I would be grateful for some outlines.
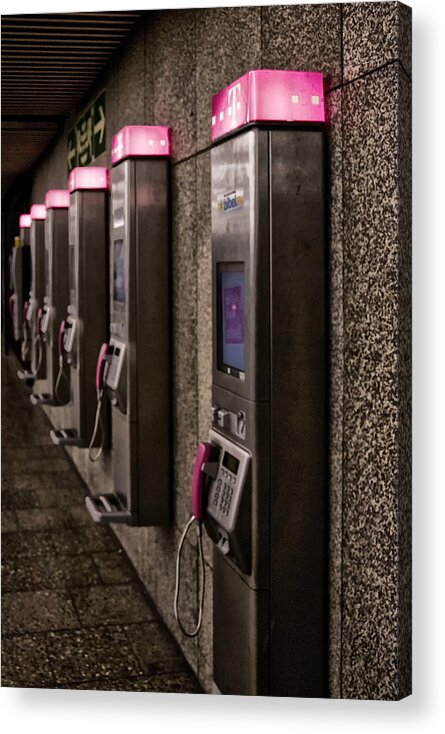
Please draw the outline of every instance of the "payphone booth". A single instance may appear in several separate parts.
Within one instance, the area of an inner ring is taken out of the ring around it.
[[[24,320],[21,356],[23,361],[30,361],[30,370],[19,370],[18,375],[21,380],[32,381],[44,379],[46,372],[45,354],[42,348],[41,338],[38,327],[38,320],[39,310],[43,304],[45,284],[45,230],[46,208],[44,204],[34,204],[30,210],[30,240],[31,262],[31,281],[29,293],[24,305]]]
[[[86,507],[95,521],[101,523],[123,523],[139,526],[168,524],[171,519],[170,393],[170,273],[169,178],[170,128],[154,126],[126,126],[114,137],[112,142],[110,270],[110,341],[100,349],[96,378],[100,409],[102,394],[111,402],[114,492],[86,498]]]
[[[252,70],[213,98],[211,167],[213,340],[212,428],[208,440],[198,450],[193,481],[195,517],[203,503],[202,519],[214,545],[213,568],[213,641],[214,681],[220,692],[227,694],[321,697],[328,695],[327,601],[328,597],[327,564],[327,417],[328,395],[327,356],[327,268],[325,206],[324,94],[322,73]]]
[[[68,403],[69,397],[69,376],[61,374],[63,366],[60,362],[63,357],[59,353],[59,325],[66,312],[69,301],[68,278],[68,214],[70,194],[68,190],[51,190],[46,193],[45,202],[47,213],[45,224],[45,294],[42,308],[38,315],[37,324],[46,358],[46,377],[44,382],[39,384],[43,390],[39,393],[35,392],[29,398],[34,405],[42,404],[55,405]]]
[[[65,428],[51,430],[50,435],[55,444],[71,445],[87,447],[94,428],[96,409],[96,394],[94,380],[98,347],[107,339],[108,286],[108,206],[109,192],[108,169],[103,167],[78,167],[72,170],[69,177],[70,201],[68,219],[69,243],[69,302],[67,314],[61,323],[58,337],[63,369],[69,368],[71,421]],[[102,442],[107,432],[107,417],[104,413]]]
[[[11,268],[11,277],[13,292],[10,298],[10,311],[13,324],[13,335],[15,341],[19,341],[23,338],[24,312],[24,305],[25,301],[28,297],[31,284],[30,226],[31,224],[31,219],[29,214],[22,214],[19,219],[19,237],[15,239],[15,244],[12,255]],[[29,354],[25,354],[25,361],[29,358]]]

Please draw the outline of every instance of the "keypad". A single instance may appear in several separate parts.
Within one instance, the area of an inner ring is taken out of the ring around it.
[[[232,499],[236,482],[236,476],[224,468],[220,468],[220,469],[216,483],[215,491],[213,501],[214,507],[221,513],[226,516],[228,516],[230,511]]]

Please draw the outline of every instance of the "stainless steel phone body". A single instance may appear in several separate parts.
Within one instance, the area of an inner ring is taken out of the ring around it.
[[[299,696],[327,696],[327,326],[327,262],[325,236],[324,134],[320,128],[252,127],[216,145],[211,152],[212,180],[213,399],[213,426],[209,438],[219,451],[218,479],[211,482],[206,525],[214,542],[213,599],[214,680],[220,691],[229,694]]]
[[[110,260],[110,335],[108,363],[104,376],[104,390],[111,402],[115,497],[96,498],[86,503],[94,519],[100,522],[120,522],[142,526],[168,524],[171,520],[171,489],[172,471],[170,425],[171,402],[170,393],[170,253],[169,220],[169,161],[163,158],[130,158],[121,162],[112,169]]]
[[[70,390],[71,424],[63,429],[51,431],[53,442],[87,447],[93,433],[97,401],[95,377],[98,354],[102,343],[108,339],[108,212],[109,191],[105,190],[76,190],[71,193],[68,219],[69,241],[69,302],[63,344],[70,371]],[[103,413],[104,431],[107,437],[108,418],[106,409]],[[100,443],[99,435],[93,445]]]
[[[46,364],[46,379],[38,384],[42,392],[34,394],[31,399],[34,404],[51,404],[55,405],[68,402],[70,396],[69,383],[69,371],[65,370],[68,378],[59,380],[58,395],[55,395],[55,386],[59,369],[58,339],[60,323],[66,316],[69,300],[68,233],[68,208],[47,208],[47,216],[45,222],[45,291],[40,328],[42,343],[42,348],[45,352]]]
[[[46,356],[41,341],[37,332],[37,322],[39,309],[43,307],[43,301],[45,293],[45,219],[32,219],[30,229],[31,265],[31,282],[26,319],[28,326],[28,337],[30,341],[30,354],[31,372],[34,379],[39,381],[46,378]]]
[[[29,299],[29,295],[31,286],[31,272],[32,268],[30,240],[30,227],[20,227],[20,253],[13,264],[13,279],[15,291],[14,296],[14,333],[19,330],[18,340],[22,340],[21,357],[23,362],[29,361],[30,355],[30,338],[29,327],[24,309],[25,302]]]
[[[30,288],[30,270],[31,266],[30,243],[30,227],[20,227],[20,243],[19,247],[15,247],[12,254],[11,271],[11,277],[13,289],[13,329],[14,339],[19,342],[22,338],[22,333],[24,317],[24,304],[28,297]]]

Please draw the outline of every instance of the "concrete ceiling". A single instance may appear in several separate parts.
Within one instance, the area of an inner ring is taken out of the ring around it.
[[[2,71],[1,89],[2,129],[2,197],[18,176],[30,170],[63,126],[64,119],[77,105],[102,71],[115,51],[126,38],[141,14],[134,12],[85,12],[79,13],[28,15],[3,15],[1,19],[1,49]]]

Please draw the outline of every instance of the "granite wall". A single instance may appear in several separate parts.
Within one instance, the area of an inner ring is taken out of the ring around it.
[[[321,70],[326,74],[329,158],[330,343],[331,384],[330,399],[330,688],[332,697],[398,699],[411,693],[411,655],[410,404],[411,394],[410,349],[411,75],[411,9],[396,2],[205,9],[148,12],[92,92],[92,96],[105,85],[107,110],[107,152],[96,163],[108,165],[111,136],[126,124],[169,124],[173,129],[173,316],[175,519],[172,529],[115,528],[140,576],[207,691],[212,689],[212,630],[211,547],[206,540],[207,588],[203,630],[197,640],[185,640],[178,631],[172,614],[175,556],[180,532],[190,512],[189,486],[196,443],[208,436],[211,393],[210,245],[210,128],[212,95],[252,67]],[[47,188],[66,187],[66,138],[63,134],[34,174],[32,202],[42,201]],[[72,458],[93,490],[109,488],[112,453],[95,466],[88,462],[85,450],[71,449]],[[184,594],[186,616],[191,624],[197,601],[197,564],[195,540],[186,545]],[[64,409],[47,410],[56,427],[65,422]]]

